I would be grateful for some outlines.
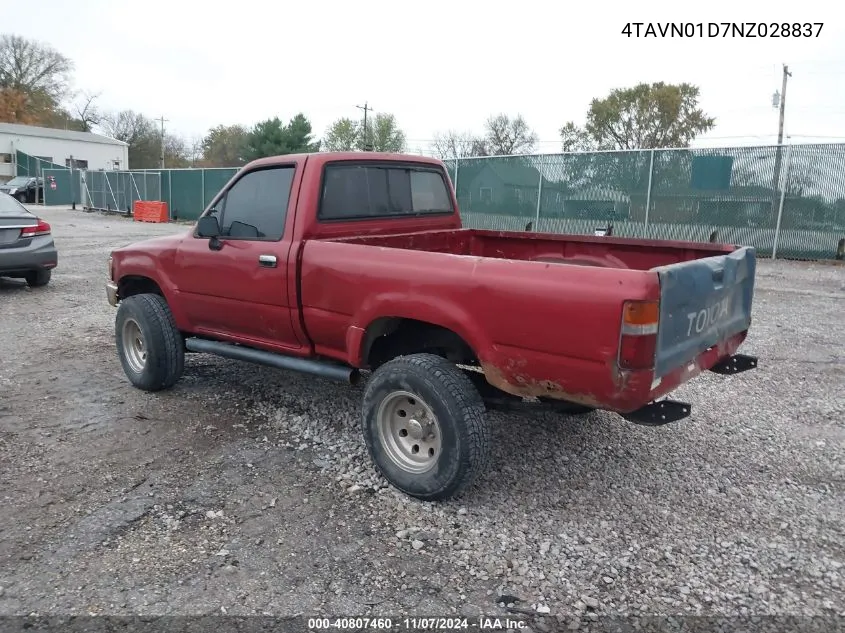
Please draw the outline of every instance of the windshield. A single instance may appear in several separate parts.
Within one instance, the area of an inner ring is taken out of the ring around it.
[[[0,217],[27,217],[32,215],[27,209],[20,204],[10,195],[0,192]]]
[[[19,177],[14,178],[5,184],[8,186],[22,186],[26,185],[30,181],[29,177]]]

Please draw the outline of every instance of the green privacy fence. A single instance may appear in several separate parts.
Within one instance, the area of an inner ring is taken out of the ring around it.
[[[60,169],[64,170],[68,168],[63,165],[59,165],[43,159],[16,150],[16,163],[15,167],[17,176],[34,176],[41,177],[44,169]]]
[[[614,235],[646,238],[728,242],[754,246],[762,256],[770,255],[800,259],[832,258],[841,239],[845,238],[845,144],[806,145],[703,149],[643,150],[461,159],[447,161],[466,227],[589,234],[612,223]]]
[[[168,203],[171,218],[181,220],[196,220],[211,200],[237,172],[238,168],[185,168],[181,169],[165,169],[154,172],[161,175],[161,200]]]
[[[45,206],[83,204],[84,200],[82,196],[82,180],[84,172],[77,170],[72,171],[68,169],[44,169],[42,173],[45,182],[44,191],[44,201]]]
[[[803,259],[834,258],[840,240],[845,239],[845,144],[807,144],[801,145],[728,148],[648,150],[470,158],[446,161],[466,226],[475,228],[589,234],[612,223],[614,236],[725,242],[755,246],[759,255]],[[18,175],[43,172],[56,178],[56,190],[45,187],[46,204],[70,204],[77,191],[76,174],[82,174],[78,193],[85,206],[127,212],[135,199],[167,201],[172,219],[195,220],[217,192],[237,173],[237,168],[141,170],[129,172],[75,172],[17,152]]]

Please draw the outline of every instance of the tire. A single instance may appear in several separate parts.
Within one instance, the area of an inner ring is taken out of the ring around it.
[[[29,287],[42,287],[47,285],[51,279],[52,270],[38,270],[29,272],[25,276],[25,280]]]
[[[125,374],[135,387],[147,391],[158,391],[172,387],[180,378],[184,369],[184,342],[165,299],[158,294],[137,294],[120,301],[115,324],[115,334],[118,353]]]
[[[408,495],[426,501],[439,501],[458,495],[486,469],[490,457],[491,441],[484,404],[477,390],[460,369],[445,359],[431,354],[415,354],[394,359],[377,368],[371,377],[365,391],[362,407],[362,427],[366,446],[375,467],[394,487]]]
[[[25,193],[20,193],[15,196],[18,201],[22,204],[25,204],[27,201],[27,197]]]

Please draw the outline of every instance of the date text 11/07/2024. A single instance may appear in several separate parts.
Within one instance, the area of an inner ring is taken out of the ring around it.
[[[338,618],[308,618],[308,629],[312,631],[345,630],[368,630],[373,632],[404,631],[412,632],[421,631],[457,631],[480,630],[519,630],[528,629],[528,622],[519,618],[495,616],[481,616],[476,618],[456,617],[413,617],[391,618],[364,617]]]
[[[683,22],[677,23],[634,23],[628,22],[620,32],[627,37],[654,38],[811,38],[820,36],[824,23],[818,22],[745,22],[735,23],[714,22],[702,23]]]

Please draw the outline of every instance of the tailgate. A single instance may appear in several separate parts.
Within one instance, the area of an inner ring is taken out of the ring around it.
[[[659,275],[661,299],[660,304],[660,317],[655,365],[655,377],[661,377],[691,361],[698,355],[714,345],[748,329],[750,325],[756,265],[756,251],[750,247],[743,247],[729,254],[709,257],[652,269]]]

